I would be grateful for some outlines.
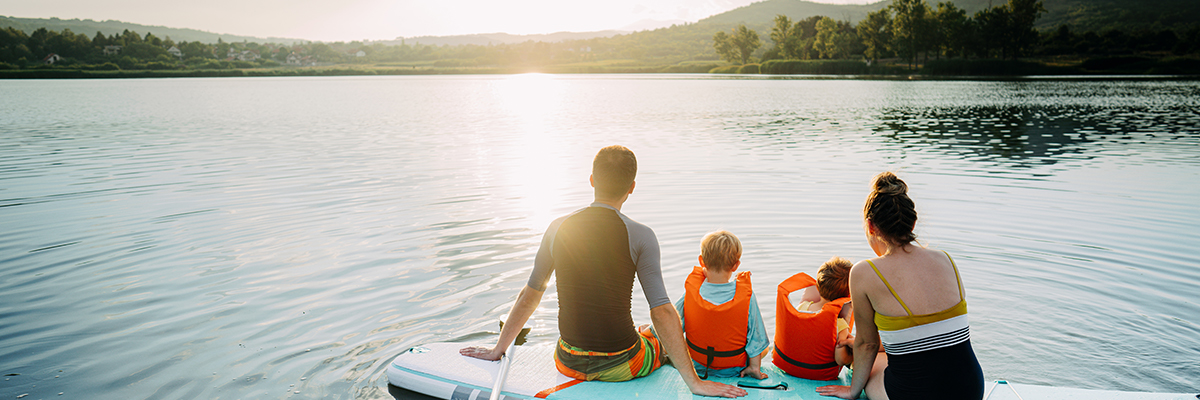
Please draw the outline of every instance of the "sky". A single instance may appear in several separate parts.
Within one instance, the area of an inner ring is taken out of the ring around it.
[[[399,37],[442,36],[481,33],[537,34],[567,31],[583,32],[625,28],[643,21],[691,22],[755,2],[755,0],[384,0],[212,0],[190,1],[136,0],[0,0],[0,15],[25,18],[45,18],[115,20],[140,24],[195,29],[219,33],[263,37],[281,37],[324,41],[391,40]],[[818,0],[825,3],[864,4],[871,0]]]

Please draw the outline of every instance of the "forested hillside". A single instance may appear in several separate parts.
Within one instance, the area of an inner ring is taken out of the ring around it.
[[[144,25],[112,20],[102,21],[95,21],[90,19],[28,18],[20,18],[4,16],[0,16],[0,28],[11,27],[30,35],[39,28],[60,32],[66,30],[91,36],[99,32],[105,36],[120,35],[126,30],[135,32],[150,33],[161,38],[170,38],[175,41],[182,42],[197,42],[215,44],[219,39],[228,42],[271,42],[284,44],[301,43],[302,39],[272,37],[264,38],[227,34],[221,34],[191,29]]]
[[[403,73],[484,72],[704,72],[727,62],[738,65],[777,61],[817,61],[844,60],[840,70],[858,70],[864,60],[902,66],[905,71],[928,67],[930,61],[944,65],[967,65],[977,60],[1004,59],[1056,67],[1090,65],[1079,71],[1155,71],[1162,74],[1191,73],[1200,52],[1200,0],[1026,0],[955,0],[951,3],[926,0],[889,0],[866,5],[831,5],[798,0],[766,0],[693,23],[606,37],[553,40],[571,35],[553,34],[516,43],[474,43],[431,45],[421,40],[319,43],[292,43],[290,39],[257,39],[222,35],[211,42],[204,39],[186,40],[185,30],[159,27],[103,33],[126,24],[114,21],[46,20],[46,24],[27,33],[28,25],[0,27],[0,69],[163,70],[204,70],[349,65],[355,68],[400,69]],[[30,21],[0,16],[0,24]],[[1166,67],[1144,64],[1145,60],[1170,62]],[[1066,70],[1030,70],[1039,73],[1074,73]],[[81,22],[93,25],[52,28]],[[986,74],[1003,74],[1008,70],[979,72]]]
[[[1035,28],[1042,30],[1054,29],[1065,23],[1074,31],[1092,31],[1101,32],[1111,29],[1119,29],[1125,31],[1173,29],[1177,32],[1200,26],[1200,0],[1042,0],[1047,12],[1035,23]],[[749,27],[768,26],[776,15],[784,15],[794,20],[820,15],[855,24],[869,13],[887,7],[892,1],[885,0],[865,5],[840,5],[817,3],[801,0],[766,0],[710,17],[702,20],[697,23],[730,26],[743,23]],[[1007,0],[948,0],[958,8],[972,15],[989,7],[1002,5]],[[929,5],[935,8],[941,0],[930,0]]]

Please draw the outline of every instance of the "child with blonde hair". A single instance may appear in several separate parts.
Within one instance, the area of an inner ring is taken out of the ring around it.
[[[769,345],[757,300],[753,293],[749,271],[738,272],[743,247],[737,236],[727,231],[721,230],[706,234],[701,243],[700,266],[695,266],[685,283],[685,296],[675,303],[681,314],[687,345],[697,373],[704,377],[750,377],[764,380],[767,376],[761,370],[761,359]]]

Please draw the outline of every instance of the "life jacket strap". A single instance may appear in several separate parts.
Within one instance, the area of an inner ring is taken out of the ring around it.
[[[725,351],[717,351],[714,347],[710,346],[703,348],[695,344],[689,339],[684,340],[691,349],[706,356],[704,376],[700,379],[707,379],[709,370],[715,357],[734,357],[746,353],[744,347],[737,350]]]
[[[810,364],[801,362],[793,359],[787,356],[780,350],[778,346],[775,346],[775,351],[785,362],[802,368],[814,370],[818,370],[838,367],[837,362],[831,362],[823,364]]]

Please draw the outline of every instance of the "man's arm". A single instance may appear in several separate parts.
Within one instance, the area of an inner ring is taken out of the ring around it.
[[[651,318],[658,338],[675,367],[692,393],[698,395],[722,397],[740,397],[748,394],[744,389],[712,381],[701,380],[695,371],[685,344],[679,315],[674,305],[668,303],[651,309]]]
[[[495,361],[499,359],[518,335],[528,319],[539,305],[544,291],[535,289],[529,286],[525,286],[520,293],[502,329],[496,346],[492,348],[474,346],[460,349],[460,355]]]

